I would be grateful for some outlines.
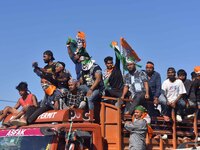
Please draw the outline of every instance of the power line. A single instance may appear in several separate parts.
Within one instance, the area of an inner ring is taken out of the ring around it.
[[[0,101],[13,103],[17,103],[14,101],[8,100],[4,100],[0,99]]]

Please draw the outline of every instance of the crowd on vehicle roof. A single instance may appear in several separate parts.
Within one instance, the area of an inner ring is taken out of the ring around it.
[[[20,97],[17,103],[14,107],[6,106],[0,113],[0,122],[10,113],[15,114],[14,117],[4,126],[15,125],[21,126],[33,123],[39,115],[49,110],[54,110],[75,108],[93,110],[95,109],[95,102],[103,101],[121,107],[123,114],[134,114],[136,107],[140,105],[147,109],[150,117],[157,116],[163,116],[166,122],[170,121],[172,108],[174,108],[176,112],[176,118],[180,123],[184,117],[189,118],[200,108],[200,66],[196,66],[191,74],[191,80],[187,78],[187,72],[183,69],[179,69],[177,72],[172,66],[167,69],[167,79],[162,83],[160,74],[155,70],[154,63],[150,61],[147,62],[145,70],[141,70],[137,68],[137,62],[131,57],[127,57],[125,63],[128,73],[123,76],[120,66],[120,59],[117,54],[117,52],[114,48],[115,58],[115,64],[113,57],[109,56],[105,57],[104,62],[106,67],[105,71],[102,71],[101,67],[93,61],[86,49],[86,41],[84,32],[78,32],[75,40],[69,38],[66,45],[69,56],[75,65],[76,79],[73,78],[70,73],[65,67],[65,63],[59,61],[55,61],[52,50],[47,50],[43,53],[44,67],[39,67],[37,61],[32,64],[34,73],[41,79],[41,85],[44,92],[44,97],[42,101],[38,103],[36,96],[28,90],[28,84],[25,82],[20,82],[16,88],[19,92]],[[117,99],[112,101],[107,99],[102,99],[102,96],[113,97]],[[22,109],[19,111],[17,110],[22,105]]]

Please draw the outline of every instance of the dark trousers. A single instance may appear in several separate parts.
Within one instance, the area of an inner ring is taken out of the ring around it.
[[[32,113],[33,114],[29,113],[30,116],[27,116],[27,123],[30,124],[34,122],[37,118],[38,116],[45,112],[49,110],[52,110],[53,108],[49,106],[42,106],[44,107],[39,107]]]
[[[138,105],[144,105],[142,106],[146,107],[145,104],[146,106],[145,99],[145,92],[138,92],[140,93],[136,93],[133,99],[133,102],[126,102],[125,111],[126,113],[127,111],[131,114],[135,113],[134,112],[135,107]]]
[[[33,106],[29,106],[25,114],[24,115],[25,120],[26,119],[30,117],[37,109],[39,107]]]
[[[116,89],[106,89],[105,92],[105,96],[116,97],[116,98],[120,98],[122,94],[122,90]]]

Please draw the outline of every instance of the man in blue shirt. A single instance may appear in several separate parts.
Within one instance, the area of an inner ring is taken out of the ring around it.
[[[151,116],[155,116],[159,115],[159,111],[154,111],[161,106],[157,105],[159,104],[159,98],[161,94],[161,78],[159,73],[154,70],[154,63],[150,61],[149,60],[146,64],[146,69],[145,71],[147,75],[148,85],[149,83],[149,89],[150,101],[154,102],[152,103],[154,104],[149,104],[147,110],[148,108],[148,111],[150,115]]]

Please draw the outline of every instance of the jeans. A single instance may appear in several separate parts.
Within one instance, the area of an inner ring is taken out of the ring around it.
[[[89,110],[93,110],[94,108],[94,101],[97,101],[100,97],[101,92],[100,91],[99,89],[95,89],[92,93],[90,97],[89,95],[87,98]],[[78,88],[81,90],[85,93],[87,93],[89,90],[91,88],[85,85],[82,85]]]
[[[166,116],[170,116],[171,118],[171,112],[172,108],[168,105],[167,104],[167,99],[162,93],[159,98],[159,103],[161,104],[162,108],[162,114]],[[178,100],[178,101],[176,105],[175,110],[176,111],[178,115],[185,115],[186,102],[182,99]]]

